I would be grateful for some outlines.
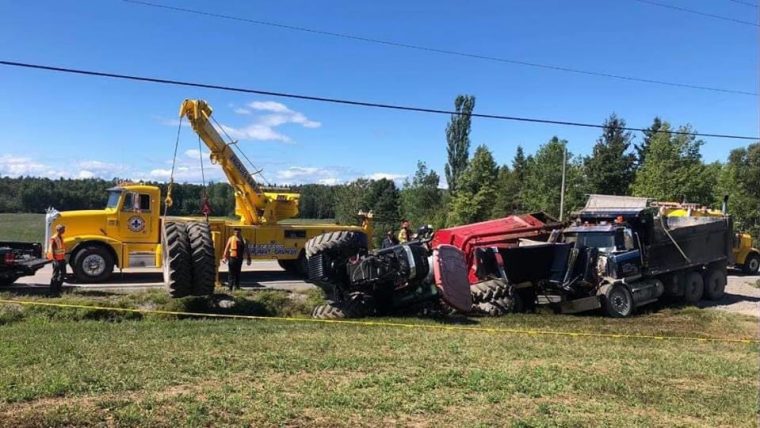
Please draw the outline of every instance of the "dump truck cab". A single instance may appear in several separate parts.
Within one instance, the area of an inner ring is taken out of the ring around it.
[[[615,280],[639,276],[643,270],[641,252],[638,245],[637,234],[630,226],[618,223],[611,224],[604,222],[601,224],[587,224],[566,228],[563,232],[563,242],[571,244],[577,248],[587,249],[592,248],[597,250],[593,252],[593,259],[586,262],[595,267],[597,276]]]
[[[132,183],[122,183],[107,190],[108,198],[105,207],[101,210],[88,210],[59,212],[51,208],[46,215],[46,246],[58,223],[66,226],[64,241],[67,251],[67,258],[78,281],[85,282],[98,282],[106,280],[112,273],[114,267],[155,267],[160,266],[159,234],[160,230],[160,189],[155,186]]]

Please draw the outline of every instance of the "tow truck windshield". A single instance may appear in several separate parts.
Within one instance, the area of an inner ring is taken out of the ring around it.
[[[122,192],[119,190],[110,190],[108,196],[108,201],[106,207],[107,208],[117,208],[120,198]]]

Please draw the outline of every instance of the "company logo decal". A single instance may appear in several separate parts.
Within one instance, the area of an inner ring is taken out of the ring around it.
[[[138,216],[133,216],[128,220],[127,224],[130,231],[135,232],[140,232],[144,230],[145,226],[145,221],[142,217]]]

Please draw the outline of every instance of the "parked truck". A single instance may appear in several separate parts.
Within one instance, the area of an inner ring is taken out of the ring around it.
[[[610,317],[625,317],[631,315],[636,308],[656,301],[663,296],[678,297],[688,304],[695,304],[703,298],[714,300],[723,296],[727,278],[726,267],[733,263],[732,242],[733,238],[732,221],[729,215],[697,217],[669,217],[660,213],[658,207],[652,207],[649,199],[601,195],[590,195],[585,208],[578,213],[573,225],[564,229],[558,241],[545,244],[502,249],[498,251],[504,265],[504,281],[510,289],[528,288],[554,305],[559,312],[572,313],[602,308]]]
[[[51,261],[43,257],[42,245],[38,243],[14,242],[0,242],[0,286],[8,286],[12,284],[20,277],[33,275],[41,268]]]
[[[269,191],[260,186],[237,155],[234,142],[224,140],[211,122],[212,109],[205,101],[187,99],[180,106],[180,118],[188,120],[194,130],[209,149],[211,162],[220,165],[235,193],[237,221],[221,219],[165,216],[171,205],[171,182],[164,200],[166,209],[162,211],[162,196],[159,187],[138,183],[125,182],[108,189],[108,201],[103,210],[73,211],[59,212],[51,208],[46,217],[46,243],[57,224],[65,224],[67,231],[64,239],[69,263],[77,280],[83,282],[103,282],[111,276],[114,268],[141,267],[163,267],[164,282],[173,297],[213,293],[218,266],[226,240],[233,234],[233,228],[240,228],[254,259],[276,259],[288,270],[305,273],[306,267],[305,242],[314,236],[333,231],[349,231],[361,236],[372,235],[372,213],[358,213],[361,226],[341,225],[328,223],[284,224],[279,222],[297,216],[299,195],[291,192]]]

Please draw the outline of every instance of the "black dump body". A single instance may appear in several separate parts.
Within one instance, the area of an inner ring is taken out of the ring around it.
[[[733,226],[731,218],[727,217],[683,217],[655,218],[650,232],[648,241],[644,245],[644,253],[646,272],[651,275],[656,275],[695,266],[712,264],[718,262],[732,263],[732,252]]]

